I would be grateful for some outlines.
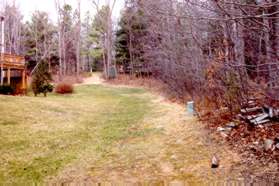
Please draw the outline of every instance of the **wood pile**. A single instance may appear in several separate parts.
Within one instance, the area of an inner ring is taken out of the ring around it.
[[[239,115],[231,120],[231,122],[227,123],[229,121],[224,121],[208,126],[214,129],[219,134],[217,138],[221,137],[227,141],[229,145],[230,145],[243,155],[245,163],[250,164],[261,164],[266,165],[272,163],[278,165],[279,163],[279,124],[275,124],[279,122],[279,106],[277,106],[273,103],[268,104],[264,101],[262,101],[266,103],[261,103],[260,99],[251,99],[250,101],[242,105]]]
[[[261,106],[254,100],[250,100],[248,103],[248,104],[243,105],[242,109],[241,110],[241,114],[239,114],[239,117],[247,122],[252,125],[256,126],[268,123],[269,122],[272,120],[279,118],[279,108],[275,108],[267,105]]]

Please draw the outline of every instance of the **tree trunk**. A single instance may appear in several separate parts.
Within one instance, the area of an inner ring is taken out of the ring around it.
[[[78,0],[78,17],[77,32],[77,37],[76,35],[77,39],[76,54],[76,76],[79,77],[80,73],[80,40],[81,24],[80,12],[81,14],[80,4],[81,4],[80,0]]]

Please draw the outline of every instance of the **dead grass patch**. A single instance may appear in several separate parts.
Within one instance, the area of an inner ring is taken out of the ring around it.
[[[127,75],[120,75],[115,79],[113,79],[105,82],[112,85],[116,85],[119,86],[119,85],[131,87],[139,87],[144,88],[158,95],[158,94],[162,96],[166,99],[172,102],[181,103],[185,104],[185,102],[191,100],[191,97],[187,94],[182,95],[171,89],[172,88],[162,81],[154,78],[152,77],[138,77]]]

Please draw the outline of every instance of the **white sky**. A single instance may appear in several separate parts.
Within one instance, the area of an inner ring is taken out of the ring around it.
[[[32,14],[35,10],[41,10],[49,13],[50,16],[53,21],[56,22],[57,15],[55,5],[55,0],[16,0],[16,1],[20,8],[24,16],[24,20],[29,20]],[[92,4],[92,0],[81,0],[81,7],[82,17],[88,10],[93,16],[96,12],[94,5]],[[124,7],[124,0],[116,0],[116,3],[113,14],[114,18],[115,19],[119,17],[121,9]],[[60,0],[60,2],[64,2],[64,1],[68,4],[69,4],[75,8],[77,3],[76,4],[77,0]],[[106,0],[100,0],[101,5],[102,4],[106,4],[104,3],[108,1]],[[9,1],[13,2],[15,0],[7,0],[9,3]]]

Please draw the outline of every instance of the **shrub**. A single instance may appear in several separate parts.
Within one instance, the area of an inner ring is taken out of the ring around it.
[[[14,93],[14,89],[9,85],[2,85],[4,86],[0,86],[0,94],[6,95],[10,95]]]
[[[46,97],[48,92],[52,92],[54,88],[54,86],[48,83],[44,84],[39,87],[39,92],[44,94],[45,98]]]
[[[52,92],[53,91],[53,87],[50,83],[51,79],[52,81],[51,75],[48,69],[48,65],[45,61],[41,61],[39,65],[35,71],[32,78],[32,83],[31,83],[34,94],[36,96],[41,93],[43,93],[46,98],[48,92]]]
[[[62,82],[63,83],[58,83],[55,88],[55,93],[62,94],[70,94],[74,92],[74,88],[73,85],[68,83]]]

